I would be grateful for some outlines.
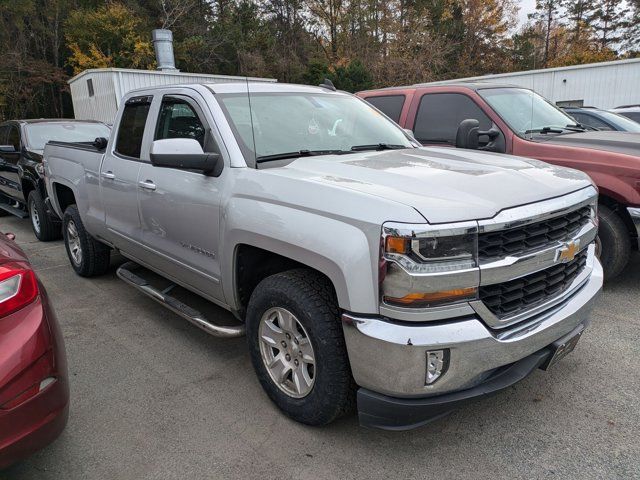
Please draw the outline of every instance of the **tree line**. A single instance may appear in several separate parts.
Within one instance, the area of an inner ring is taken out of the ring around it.
[[[71,76],[89,68],[115,67],[149,69],[156,68],[150,35],[153,28],[172,29],[177,67],[186,72],[272,77],[285,82],[318,84],[327,76],[341,89],[355,91],[369,88],[632,57],[640,54],[640,0],[539,0],[527,23],[516,30],[518,6],[514,0],[364,0],[360,2],[341,0],[0,0],[0,118],[31,117],[60,117],[73,115],[66,82]]]

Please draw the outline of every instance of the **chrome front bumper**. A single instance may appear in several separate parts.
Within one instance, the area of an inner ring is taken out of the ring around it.
[[[433,396],[471,388],[480,383],[499,367],[514,363],[544,348],[573,330],[581,324],[588,323],[589,315],[603,282],[602,266],[595,259],[590,278],[563,302],[521,323],[501,330],[490,330],[478,315],[470,315],[459,319],[439,322],[410,323],[378,318],[369,318],[348,314],[343,315],[343,328],[351,367],[356,383],[363,388],[382,394],[404,398]],[[449,369],[432,385],[426,385],[426,351],[449,349]]]
[[[627,210],[632,220],[635,227],[637,237],[638,245],[639,249],[640,247],[640,208],[629,207]]]

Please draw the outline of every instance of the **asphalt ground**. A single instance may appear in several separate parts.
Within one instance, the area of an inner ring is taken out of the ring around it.
[[[62,242],[39,243],[31,232],[28,220],[7,217],[0,219],[0,231],[14,232],[49,292],[65,337],[71,386],[70,423],[59,439],[45,449],[0,474],[0,479],[214,479],[219,478],[258,479],[481,479],[571,479],[640,478],[640,256],[637,252],[624,274],[606,286],[593,315],[593,322],[574,351],[548,372],[538,371],[523,381],[490,398],[473,403],[425,427],[408,432],[394,433],[360,428],[354,415],[319,429],[294,423],[279,412],[266,397],[253,373],[244,339],[225,340],[211,337],[117,279],[114,265],[108,275],[93,279],[80,278],[71,269]]]

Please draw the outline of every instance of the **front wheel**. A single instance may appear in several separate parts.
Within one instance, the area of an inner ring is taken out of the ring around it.
[[[352,410],[355,404],[355,389],[349,365],[340,319],[340,314],[331,283],[323,276],[310,270],[298,269],[273,275],[263,280],[252,293],[247,310],[247,335],[252,362],[262,386],[270,398],[286,415],[299,422],[311,425],[324,425]]]
[[[60,224],[55,222],[47,212],[47,208],[40,192],[36,189],[31,191],[28,196],[27,206],[33,232],[39,240],[44,242],[54,240],[60,238]]]
[[[72,205],[65,210],[63,218],[63,234],[66,250],[73,269],[80,275],[86,277],[90,277],[103,274],[108,270],[110,261],[110,248],[99,242],[89,235],[85,229],[76,206]]]
[[[600,258],[603,268],[605,279],[609,280],[612,279],[621,273],[629,261],[631,253],[631,240],[629,232],[622,218],[614,211],[601,204],[598,207],[599,229],[598,233],[601,241],[601,249]]]

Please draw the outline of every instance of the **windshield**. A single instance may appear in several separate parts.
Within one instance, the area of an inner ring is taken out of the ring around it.
[[[276,157],[283,154],[299,152],[307,154],[340,153],[375,147],[409,148],[413,147],[404,131],[362,100],[348,95],[320,93],[251,93],[249,105],[247,94],[216,94],[246,159],[257,158],[258,162],[266,157]],[[249,107],[252,113],[250,118]]]
[[[621,115],[611,112],[600,110],[599,109],[598,113],[604,120],[614,124],[617,127],[622,130],[629,132],[640,132],[640,124]]]
[[[575,120],[557,108],[541,96],[531,90],[516,88],[496,88],[494,89],[480,89],[479,93],[486,101],[510,127],[514,131],[521,136],[526,134],[540,132],[546,129],[561,130],[576,124]]]
[[[100,123],[59,122],[52,123],[37,123],[26,125],[26,138],[28,147],[33,150],[43,150],[46,143],[50,141],[75,142],[92,142],[99,137],[109,138],[110,134],[110,130],[108,126]]]

